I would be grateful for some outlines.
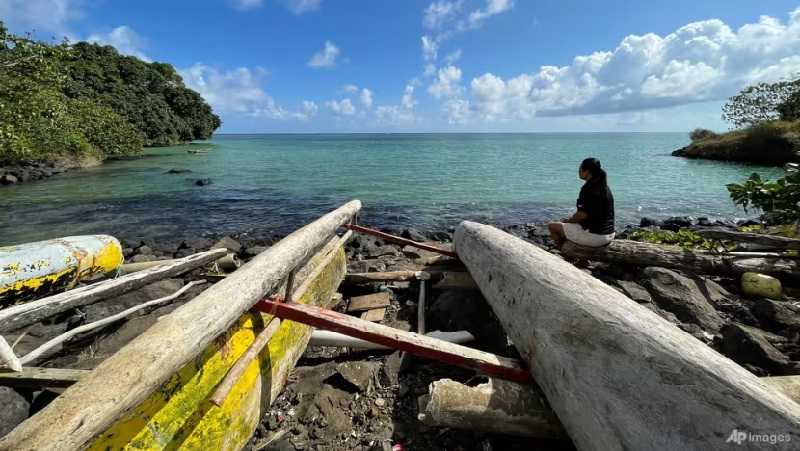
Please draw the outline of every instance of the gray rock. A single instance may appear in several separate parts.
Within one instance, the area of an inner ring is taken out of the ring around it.
[[[635,301],[639,303],[648,303],[652,302],[652,298],[648,291],[643,287],[637,283],[629,281],[622,280],[618,280],[616,283],[625,295]]]
[[[755,302],[752,311],[765,329],[775,331],[780,331],[789,328],[800,328],[800,308],[796,307],[788,303],[766,299],[762,299]]]
[[[729,302],[736,299],[736,297],[716,282],[706,277],[699,277],[694,279],[695,283],[706,298],[709,301],[714,305],[726,302]]]
[[[179,290],[184,284],[182,279],[166,279],[161,281],[155,282],[142,288],[108,300],[101,302],[84,306],[82,308],[86,314],[86,322],[92,322],[120,312],[128,308],[138,305],[148,301],[160,298],[170,295]],[[187,293],[181,299],[190,298],[191,293]],[[198,287],[194,287],[190,292]]]
[[[382,246],[372,247],[365,250],[365,254],[367,257],[376,258],[388,255],[394,256],[399,254],[397,248],[391,245],[384,245]]]
[[[422,242],[426,241],[426,237],[417,231],[413,229],[406,229],[401,232],[401,237],[415,241]]]
[[[352,361],[339,364],[337,368],[337,374],[341,376],[344,380],[358,392],[366,393],[371,390],[373,378],[379,366],[378,362],[362,361]]]
[[[194,184],[197,186],[205,186],[209,185],[213,183],[211,179],[209,178],[202,178],[204,179],[199,179],[195,180]]]
[[[714,308],[699,289],[694,281],[671,270],[657,267],[647,267],[643,273],[646,279],[645,284],[659,308],[671,312],[682,322],[696,324],[706,330],[714,332],[718,331],[724,322]]]
[[[6,435],[29,416],[30,405],[25,398],[14,390],[8,387],[0,386],[0,438]]]
[[[195,250],[199,252],[200,251],[209,249],[213,245],[212,241],[206,238],[200,237],[193,237],[184,240],[181,246],[183,248]]]
[[[408,245],[402,248],[402,252],[404,256],[413,259],[422,257],[421,256],[421,255],[418,248]]]
[[[153,251],[151,247],[146,245],[143,245],[137,249],[137,253],[141,255],[153,255]]]
[[[354,261],[352,260],[348,262],[348,273],[364,273],[368,272],[369,268],[369,263],[365,260],[358,260]]]
[[[721,331],[722,337],[720,344],[720,351],[741,365],[750,364],[764,369],[772,374],[779,374],[785,371],[789,365],[789,359],[770,343],[763,331],[736,323],[724,326]]]
[[[212,246],[211,249],[226,249],[237,254],[242,248],[241,244],[232,238],[227,236],[225,236]]]
[[[136,254],[138,255],[134,255],[131,259],[131,262],[136,263],[145,262],[156,261],[157,259],[154,255]]]
[[[9,174],[4,174],[6,175],[0,176],[0,184],[5,185],[15,184],[19,182],[19,180],[16,176]]]
[[[254,257],[259,254],[269,249],[269,246],[252,246],[245,249],[244,254],[247,257]]]

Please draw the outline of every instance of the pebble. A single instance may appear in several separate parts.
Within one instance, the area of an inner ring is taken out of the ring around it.
[[[386,401],[382,398],[377,398],[375,401],[375,405],[379,407],[383,407],[386,405]]]

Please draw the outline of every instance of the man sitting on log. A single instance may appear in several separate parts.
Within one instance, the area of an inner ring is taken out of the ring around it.
[[[556,248],[560,249],[566,240],[581,246],[592,247],[602,247],[608,245],[614,238],[614,201],[612,193],[607,183],[606,172],[602,169],[600,161],[595,158],[586,158],[579,167],[579,178],[585,181],[577,201],[577,210],[570,218],[548,224],[549,231]]]

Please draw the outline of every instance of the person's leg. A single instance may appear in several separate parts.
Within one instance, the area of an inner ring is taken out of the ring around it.
[[[566,240],[566,236],[564,231],[563,224],[559,222],[555,222],[553,223],[549,223],[548,226],[551,238],[553,241],[556,248],[560,249]]]

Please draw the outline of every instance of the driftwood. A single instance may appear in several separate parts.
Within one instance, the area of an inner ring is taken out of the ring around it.
[[[430,278],[430,275],[423,271],[393,271],[391,272],[380,272],[358,273],[352,273],[347,275],[345,280],[349,283],[372,283],[382,281],[399,281],[422,280],[426,280]]]
[[[13,371],[22,371],[22,364],[19,358],[15,355],[11,346],[7,342],[4,337],[0,336],[0,363],[4,367],[11,369]]]
[[[785,395],[770,389],[754,375],[636,302],[559,258],[528,243],[492,227],[464,221],[456,230],[455,241],[457,251],[523,358],[576,447],[582,450],[635,449],[669,450],[678,449],[730,449],[725,440],[735,428],[786,435],[787,441],[768,446],[772,449],[793,449],[800,438],[800,406]],[[762,444],[748,443],[756,448]]]
[[[186,364],[194,359],[221,334],[233,326],[250,307],[260,299],[278,289],[288,273],[307,260],[326,244],[339,226],[348,222],[360,210],[360,201],[352,201],[296,231],[254,258],[241,268],[163,318],[99,365],[84,379],[69,388],[46,408],[27,420],[0,441],[0,450],[33,449],[51,449],[68,450],[81,449],[148,397]]]
[[[704,274],[731,276],[739,275],[748,272],[756,272],[784,279],[800,280],[800,262],[792,259],[757,258],[742,258],[704,252],[686,250],[676,246],[665,246],[627,240],[614,240],[607,247],[595,248],[580,246],[567,241],[560,251],[568,257],[640,266],[655,266],[689,271]]]
[[[418,419],[429,426],[449,427],[482,432],[554,439],[565,439],[566,435],[561,424],[543,396],[532,385],[523,385],[490,377],[489,382],[471,387],[449,379],[438,380],[430,384],[428,394],[420,397]]]
[[[62,388],[70,386],[85,377],[91,370],[85,370],[35,367],[25,367],[19,372],[0,372],[0,385],[24,388],[34,388],[38,389],[43,387]]]
[[[12,331],[37,322],[70,309],[84,305],[91,304],[135,290],[154,282],[181,274],[211,262],[225,255],[226,251],[222,248],[192,255],[167,263],[128,275],[86,286],[41,299],[0,310],[0,332]]]
[[[786,237],[762,234],[737,232],[723,229],[715,229],[699,229],[695,231],[700,236],[708,239],[749,243],[777,249],[791,249],[800,250],[800,239],[795,239]]]
[[[73,337],[118,321],[127,317],[141,310],[166,303],[178,298],[194,286],[205,283],[205,280],[199,280],[190,282],[174,293],[170,295],[143,303],[127,309],[123,311],[100,320],[77,327],[66,332],[49,340],[19,359],[24,366],[25,365],[31,364],[48,352]]]
[[[312,333],[309,345],[316,346],[328,346],[345,347],[374,350],[383,349],[392,349],[389,347],[374,343],[339,333],[323,330],[316,330]],[[461,344],[474,341],[474,336],[467,331],[446,332],[435,331],[425,334],[425,336],[452,343]]]

